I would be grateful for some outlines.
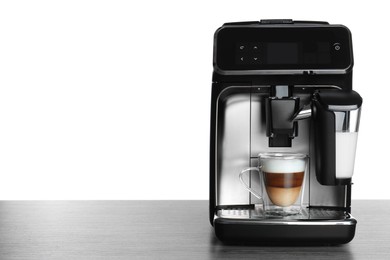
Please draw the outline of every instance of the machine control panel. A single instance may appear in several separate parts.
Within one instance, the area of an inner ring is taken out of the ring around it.
[[[249,43],[243,42],[237,44],[236,53],[236,65],[261,64],[267,65],[278,64],[331,64],[331,47],[329,42],[309,42],[305,43],[289,42],[263,42]],[[337,50],[340,50],[340,45],[337,45]]]
[[[311,27],[309,26],[277,28],[267,27],[241,27],[234,26],[230,27],[222,27],[216,34],[216,43],[214,57],[214,64],[217,69],[226,71],[277,70],[335,70],[346,71],[351,68],[353,63],[352,59],[351,36],[349,31],[346,27],[340,26],[327,26]]]

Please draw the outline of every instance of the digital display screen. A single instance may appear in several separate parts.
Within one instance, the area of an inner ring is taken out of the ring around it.
[[[266,52],[266,60],[267,64],[297,64],[299,60],[298,57],[298,43],[273,42],[269,43],[265,43]]]

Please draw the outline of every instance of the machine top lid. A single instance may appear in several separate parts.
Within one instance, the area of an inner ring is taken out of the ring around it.
[[[300,21],[289,19],[262,19],[259,21],[252,21],[236,22],[232,22],[226,23],[222,26],[233,26],[238,25],[236,26],[249,25],[278,25],[287,24],[306,25],[329,25],[329,23],[324,21]]]

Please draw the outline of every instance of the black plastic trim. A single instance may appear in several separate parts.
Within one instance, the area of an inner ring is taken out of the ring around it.
[[[275,223],[262,225],[262,224],[258,222],[230,219],[216,218],[214,224],[216,236],[223,242],[231,244],[249,244],[272,245],[307,245],[344,244],[349,242],[354,238],[357,221],[353,218],[345,220],[345,225],[323,225],[320,223],[307,225],[303,224],[287,225]]]
[[[312,105],[312,117],[315,131],[315,150],[316,156],[315,160],[316,172],[317,181],[323,185],[335,185],[336,158],[335,157],[336,148],[335,139],[335,116],[333,112],[325,110],[322,106],[317,99],[314,99]]]

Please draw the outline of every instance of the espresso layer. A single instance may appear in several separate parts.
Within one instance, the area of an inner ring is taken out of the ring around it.
[[[265,181],[265,185],[267,186],[285,188],[299,187],[302,185],[304,174],[304,172],[283,173],[272,173],[264,172]]]

